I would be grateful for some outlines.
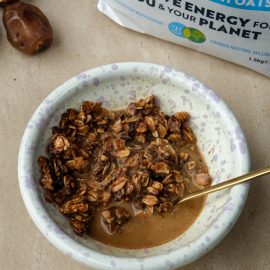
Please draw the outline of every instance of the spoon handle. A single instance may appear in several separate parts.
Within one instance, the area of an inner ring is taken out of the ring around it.
[[[270,174],[270,166],[266,168],[257,170],[241,176],[232,179],[218,184],[202,190],[200,191],[195,192],[185,196],[183,198],[176,200],[175,204],[180,203],[196,198],[209,194],[214,192],[240,184],[268,174]]]

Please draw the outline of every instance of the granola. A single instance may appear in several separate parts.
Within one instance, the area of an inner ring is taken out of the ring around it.
[[[195,183],[200,189],[210,185],[211,179],[208,173],[198,170],[195,161],[191,159],[189,153],[180,150],[183,145],[189,144],[196,145],[196,138],[188,124],[190,117],[187,112],[178,112],[171,116],[165,114],[161,112],[154,95],[136,102],[130,103],[124,111],[110,111],[102,107],[100,102],[95,103],[88,101],[83,102],[79,110],[69,109],[62,115],[58,126],[52,127],[52,136],[47,147],[48,157],[40,156],[38,160],[41,174],[40,183],[44,191],[44,196],[47,201],[55,204],[59,211],[68,218],[75,233],[81,236],[91,228],[91,221],[99,209],[103,209],[101,215],[102,223],[110,234],[120,233],[125,224],[133,218],[126,208],[121,207],[121,202],[127,202],[131,204],[135,215],[142,215],[161,214],[174,210],[173,201],[188,192],[185,184],[187,172],[194,175]]]

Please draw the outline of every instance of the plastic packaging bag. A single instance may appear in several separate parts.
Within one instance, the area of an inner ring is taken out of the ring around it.
[[[270,76],[270,0],[160,0],[99,0],[98,5],[99,10],[104,13],[117,23],[125,27],[182,45],[191,48],[204,52],[247,67],[269,76]]]

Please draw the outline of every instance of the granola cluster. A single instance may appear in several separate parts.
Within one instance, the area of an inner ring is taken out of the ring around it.
[[[79,235],[83,235],[90,227],[92,218],[100,207],[104,207],[101,217],[104,225],[111,233],[118,233],[124,224],[131,218],[131,214],[124,208],[117,206],[118,202],[124,201],[132,203],[135,215],[141,215],[168,212],[172,210],[174,199],[182,196],[185,192],[184,176],[181,172],[184,166],[189,170],[193,170],[196,165],[194,161],[190,161],[188,153],[178,151],[182,145],[189,143],[194,144],[197,140],[188,125],[189,114],[185,112],[179,112],[169,116],[161,112],[154,95],[136,102],[130,103],[124,111],[110,111],[102,107],[100,103],[95,103],[88,101],[83,102],[79,111],[74,109],[67,110],[62,116],[58,126],[52,128],[52,136],[47,148],[48,158],[40,156],[38,160],[42,176],[40,180],[41,185],[45,191],[45,198],[48,202],[53,203],[57,206],[60,212],[68,218],[73,229]],[[200,179],[206,176],[201,175]]]

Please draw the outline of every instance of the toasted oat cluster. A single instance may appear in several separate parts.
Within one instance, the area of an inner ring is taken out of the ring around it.
[[[99,208],[104,207],[101,216],[103,223],[111,233],[117,233],[121,231],[123,225],[131,219],[131,213],[116,204],[123,201],[131,203],[136,215],[141,215],[168,212],[173,209],[173,202],[175,198],[183,196],[185,190],[184,177],[181,172],[184,165],[191,169],[195,166],[194,161],[189,161],[189,154],[179,151],[181,145],[188,143],[194,144],[196,139],[188,124],[189,114],[185,112],[179,112],[169,116],[161,112],[154,96],[130,103],[126,109],[121,111],[110,111],[102,107],[100,103],[95,103],[88,101],[82,103],[80,110],[68,109],[62,116],[58,126],[52,128],[52,136],[47,148],[48,157],[39,156],[38,161],[42,175],[39,182],[45,191],[45,198],[48,202],[53,203],[57,206],[60,212],[68,218],[73,229],[78,235],[82,235],[90,228],[92,220]]]

